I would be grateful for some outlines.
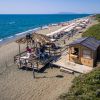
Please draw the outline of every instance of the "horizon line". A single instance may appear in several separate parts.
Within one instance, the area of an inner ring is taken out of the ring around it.
[[[52,14],[61,14],[59,15],[68,14],[100,14],[100,13],[0,13],[0,15],[9,15],[7,14],[12,15],[39,15],[46,14],[44,15],[49,14],[49,15]]]

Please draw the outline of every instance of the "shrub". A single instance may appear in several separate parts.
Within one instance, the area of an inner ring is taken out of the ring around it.
[[[73,84],[68,93],[66,93],[60,96],[60,100],[100,100],[100,67],[97,68],[91,72],[87,74],[81,75],[78,77],[77,77],[73,80]]]
[[[96,97],[100,97],[100,90],[99,88],[96,92]]]
[[[97,19],[100,23],[100,14],[98,14],[94,17],[96,17],[96,21]]]

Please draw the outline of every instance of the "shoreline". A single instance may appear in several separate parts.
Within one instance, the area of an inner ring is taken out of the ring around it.
[[[16,40],[21,38],[25,36],[26,34],[30,33],[31,34],[35,32],[37,33],[38,32],[45,29],[45,26],[46,27],[50,28],[48,27],[52,26],[50,27],[55,26],[59,26],[59,23],[61,25],[64,23],[68,24],[69,23],[73,23],[74,21],[82,19],[87,18],[93,15],[89,15],[89,16],[78,18],[76,18],[72,20],[63,22],[55,23],[50,24],[39,27],[34,28],[23,32],[17,33],[14,35],[8,37],[2,38],[0,40],[0,47],[9,43],[16,41]],[[44,29],[42,29],[43,27]],[[64,26],[62,26],[62,27],[63,27]]]

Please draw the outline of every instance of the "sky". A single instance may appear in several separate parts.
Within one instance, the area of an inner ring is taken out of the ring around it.
[[[63,12],[81,13],[100,13],[100,0],[0,0],[0,14],[51,14]]]

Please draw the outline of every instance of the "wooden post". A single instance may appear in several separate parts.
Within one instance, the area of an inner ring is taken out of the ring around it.
[[[54,51],[54,57],[55,55],[55,49]]]
[[[35,78],[35,75],[34,66],[31,62],[31,65],[33,69],[33,78]]]
[[[70,60],[70,53],[72,52],[70,46],[68,51],[69,53],[69,62]]]
[[[20,53],[20,42],[19,44],[19,55]]]
[[[28,69],[27,66],[27,62],[25,58],[25,63],[26,71]]]
[[[28,46],[28,39],[27,41],[27,48]]]
[[[49,46],[49,57],[50,55],[50,44]]]
[[[36,65],[37,63],[37,71],[39,68],[39,64],[37,59]]]
[[[20,59],[21,55],[20,52],[21,54],[20,49],[20,42],[19,44],[19,64],[18,68],[22,67],[21,66],[21,62]]]
[[[60,56],[62,53],[61,52],[61,48],[60,51]]]
[[[64,44],[66,44],[66,41],[64,39]]]

